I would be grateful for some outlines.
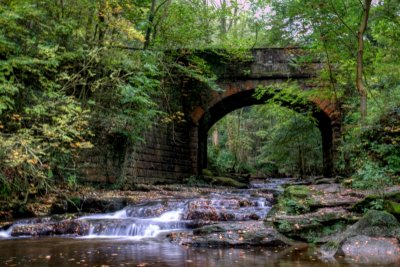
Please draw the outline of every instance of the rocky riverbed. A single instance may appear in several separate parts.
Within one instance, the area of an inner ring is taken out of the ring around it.
[[[400,236],[400,225],[397,219],[397,206],[400,199],[399,191],[394,188],[379,202],[381,206],[377,207],[377,197],[371,192],[354,190],[328,180],[310,182],[298,181],[290,179],[252,181],[247,189],[227,187],[208,187],[196,188],[179,185],[157,186],[144,186],[135,191],[95,190],[84,188],[77,192],[67,192],[57,195],[51,195],[41,203],[32,203],[26,207],[35,218],[19,220],[3,220],[0,226],[0,238],[36,236],[60,236],[116,237],[137,236],[145,238],[166,238],[176,244],[194,247],[277,247],[304,246],[300,244],[316,244],[319,248],[320,258],[331,258],[342,256],[351,259],[362,259],[366,262],[391,263],[400,261],[400,254],[398,240]],[[3,217],[13,215],[3,210]]]

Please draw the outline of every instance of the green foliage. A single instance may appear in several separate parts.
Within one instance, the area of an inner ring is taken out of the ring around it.
[[[304,175],[320,174],[322,166],[321,134],[314,124],[314,120],[307,111],[301,114],[273,103],[244,109],[229,114],[220,121],[209,131],[208,154],[210,164],[222,173],[233,170],[237,172],[248,172],[263,176]],[[217,137],[217,144],[212,140]]]
[[[400,6],[396,0],[380,1],[373,4],[368,28],[365,35],[364,64],[364,79],[369,95],[368,107],[369,115],[364,125],[359,124],[358,99],[354,90],[356,41],[356,35],[363,7],[355,0],[333,1],[323,2],[314,0],[251,1],[245,4],[238,1],[225,1],[218,6],[202,0],[156,1],[154,12],[150,14],[152,1],[101,0],[97,1],[7,0],[0,3],[0,189],[2,195],[21,195],[25,199],[31,193],[46,191],[56,179],[75,184],[76,164],[80,151],[90,148],[105,136],[123,136],[132,147],[144,139],[145,132],[155,123],[175,124],[185,122],[179,90],[190,84],[191,93],[201,96],[204,88],[219,90],[216,75],[199,50],[210,49],[222,60],[238,59],[247,61],[250,47],[300,46],[307,50],[307,55],[291,59],[290,67],[297,70],[316,60],[325,64],[313,82],[320,89],[304,91],[292,83],[259,88],[257,97],[268,100],[268,105],[234,113],[221,121],[210,133],[217,132],[220,138],[219,144],[209,145],[210,161],[220,172],[232,171],[262,175],[314,175],[322,172],[321,138],[308,103],[314,99],[328,99],[341,105],[343,117],[343,137],[339,145],[341,154],[338,162],[341,172],[356,173],[355,186],[362,188],[380,188],[396,183],[400,172],[399,108],[400,104],[399,62],[400,58]],[[290,106],[291,110],[281,106]]]
[[[286,214],[292,214],[294,215],[301,214],[305,213],[309,211],[309,207],[300,201],[293,199],[284,199],[281,204],[284,206],[284,210],[288,213]]]
[[[310,189],[306,186],[299,186],[293,185],[295,186],[290,186],[286,187],[283,195],[279,196],[277,206],[279,210],[288,214],[295,215],[302,214],[306,213],[310,211],[310,205],[312,204],[312,200],[310,197]]]
[[[83,109],[74,98],[54,93],[30,95],[31,105],[23,109],[20,114],[12,114],[4,125],[4,130],[0,135],[0,176],[3,195],[14,193],[19,194],[26,201],[29,194],[34,194],[41,191],[46,191],[50,189],[54,181],[54,173],[62,178],[65,172],[72,167],[77,157],[77,152],[82,149],[92,148],[92,143],[84,139],[91,134],[88,128],[88,111]]]
[[[393,182],[390,176],[387,175],[384,168],[375,163],[368,161],[364,161],[362,165],[355,176],[355,180],[353,184],[354,188],[367,189],[375,189],[381,192],[385,187],[393,185]]]
[[[81,150],[92,148],[93,132],[118,133],[127,135],[132,142],[140,140],[144,130],[150,125],[158,109],[153,97],[159,86],[159,67],[158,56],[151,53],[119,50],[112,47],[122,45],[140,46],[143,36],[130,21],[130,17],[137,12],[136,6],[123,1],[101,1],[104,3],[89,1],[65,1],[60,3],[52,1],[12,1],[0,3],[0,187],[1,195],[7,198],[11,196],[26,201],[30,194],[44,193],[51,189],[55,181],[62,181],[75,188],[79,177],[76,168]],[[116,15],[126,8],[123,16]]]
[[[205,181],[203,176],[191,176],[183,181],[189,186],[205,186],[209,184]]]

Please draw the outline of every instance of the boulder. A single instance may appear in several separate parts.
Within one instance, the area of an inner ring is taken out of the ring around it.
[[[394,247],[397,243],[391,242],[395,239],[400,239],[400,224],[394,216],[384,211],[380,211],[370,210],[356,223],[348,227],[345,231],[334,236],[324,245],[321,248],[322,254],[332,256],[340,254],[340,252],[346,250],[351,255],[355,254],[358,251],[361,253],[361,250],[352,249],[352,244],[356,242],[357,238],[360,240],[367,240],[365,237],[369,237],[372,242],[370,246],[375,245],[380,246],[378,240],[384,240],[386,244],[392,243]],[[376,247],[373,249],[377,250],[380,248]],[[360,239],[360,235],[364,237]]]
[[[284,196],[288,198],[304,199],[310,196],[310,190],[308,186],[302,185],[293,185],[286,187],[284,192]]]
[[[341,208],[323,208],[314,212],[298,215],[275,214],[273,217],[267,218],[267,220],[273,223],[278,228],[280,232],[285,233],[294,232],[302,230],[307,228],[311,228],[319,226],[326,224],[332,224],[332,222],[340,220],[352,221],[356,221],[358,218],[356,214],[350,212],[345,209]]]
[[[193,233],[185,233],[177,235],[171,235],[173,241],[185,245],[203,247],[239,247],[256,246],[279,247],[283,247],[293,245],[292,241],[279,233],[272,227],[268,226],[262,222],[256,221],[251,222],[221,223],[204,226],[194,230]]]
[[[400,224],[394,216],[384,211],[369,210],[357,223],[349,227],[349,228],[346,232],[347,236],[362,235],[373,237],[389,237],[400,238]]]
[[[341,247],[341,251],[338,253],[344,255],[348,261],[352,261],[352,263],[355,259],[357,263],[364,264],[388,264],[398,262],[400,259],[400,254],[399,243],[396,238],[383,238],[373,237],[362,235],[358,235],[349,238],[345,240]]]
[[[278,231],[292,238],[300,239],[309,242],[322,242],[328,236],[338,231],[343,230],[348,223],[358,220],[357,214],[350,212],[343,208],[338,207],[334,208],[323,208],[311,213],[296,215],[277,214],[267,218],[267,221],[271,222],[276,226]]]
[[[29,224],[19,224],[12,226],[11,236],[17,237],[18,236],[37,236],[60,235],[84,235],[88,233],[90,226],[88,222],[79,220],[65,220],[58,222],[39,223]]]
[[[352,210],[355,211],[361,212],[365,210],[376,208],[376,206],[379,206],[379,208],[384,210],[392,214],[397,218],[400,219],[400,193],[398,192],[391,192],[384,195],[385,196],[370,195],[359,201],[352,206]]]
[[[262,212],[256,210],[258,204],[252,200],[245,198],[233,198],[215,199],[199,198],[189,202],[184,212],[183,218],[186,220],[205,221],[235,221],[258,220],[261,218]]]

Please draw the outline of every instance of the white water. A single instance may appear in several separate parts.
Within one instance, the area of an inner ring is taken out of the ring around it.
[[[191,220],[201,219],[201,215],[204,211],[205,216],[210,211],[214,210],[219,220],[223,221],[227,220],[234,221],[257,220],[262,220],[270,210],[271,205],[265,198],[252,196],[252,191],[258,189],[247,189],[234,192],[213,193],[210,195],[192,199],[170,201],[168,202],[154,201],[150,203],[145,203],[135,206],[130,206],[118,211],[110,213],[89,215],[77,218],[88,223],[88,231],[86,235],[80,238],[101,238],[132,239],[137,240],[153,238],[162,238],[166,232],[179,231],[185,231],[193,225]],[[267,183],[253,184],[253,188],[277,188],[283,181],[276,179],[266,181]],[[45,228],[46,223],[52,221],[42,220],[24,220],[14,223],[21,225],[43,223]],[[5,239],[12,238],[12,226],[7,230],[0,230],[0,239]],[[187,216],[195,213],[194,217]],[[159,212],[168,210],[161,214]]]
[[[0,238],[9,238],[11,237],[12,227],[11,227],[7,230],[0,231]]]
[[[181,219],[183,215],[183,209],[177,209],[179,210],[169,211],[164,213],[160,215],[160,216],[153,219],[150,219],[154,221],[165,222],[172,222],[181,220]]]
[[[81,217],[78,219],[99,219],[97,220],[104,219],[116,219],[127,218],[126,209],[122,209],[122,210],[116,212],[103,214],[97,214],[86,216]]]
[[[180,221],[183,213],[183,209],[180,209],[166,212],[155,218],[141,218],[127,217],[125,209],[113,213],[105,214],[101,214],[81,217],[82,220],[87,220],[90,224],[89,234],[82,238],[115,238],[120,237],[137,239],[139,240],[145,238],[155,238],[161,233],[174,230],[184,230],[185,223]]]

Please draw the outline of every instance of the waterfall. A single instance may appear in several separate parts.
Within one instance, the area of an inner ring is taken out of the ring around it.
[[[183,209],[180,209],[164,212],[160,216],[152,218],[140,218],[127,216],[127,212],[124,208],[123,210],[108,214],[101,214],[82,217],[79,219],[88,221],[90,224],[89,234],[83,238],[104,238],[127,237],[139,239],[146,238],[154,238],[163,232],[175,230],[182,230],[186,228],[186,223],[181,220],[183,211]]]

